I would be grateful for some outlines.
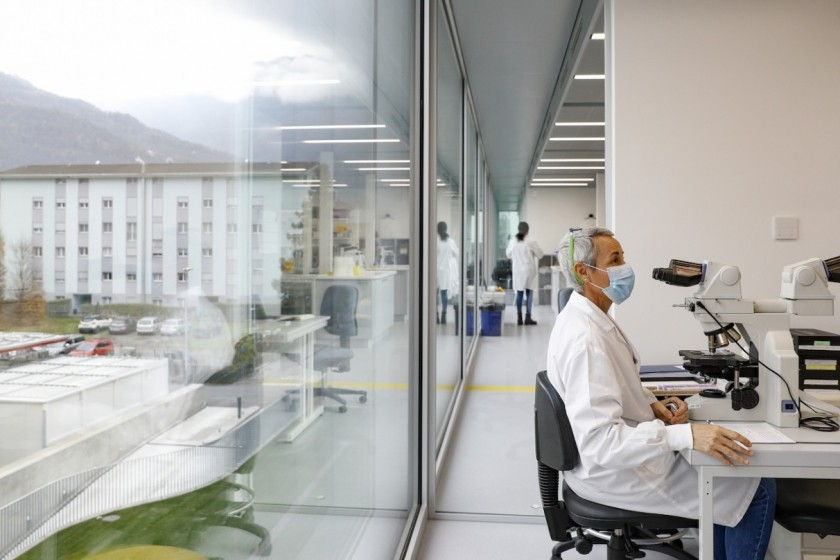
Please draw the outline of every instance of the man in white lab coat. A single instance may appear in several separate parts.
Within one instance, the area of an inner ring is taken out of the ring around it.
[[[550,339],[546,366],[550,381],[564,400],[580,455],[579,466],[565,474],[565,481],[578,495],[595,502],[631,510],[699,518],[698,474],[678,452],[692,447],[730,465],[749,462],[751,442],[740,434],[717,425],[688,423],[687,404],[675,397],[660,401],[640,384],[639,358],[634,347],[608,313],[612,304],[624,302],[632,291],[635,277],[631,267],[625,263],[621,245],[609,230],[599,228],[573,229],[562,241],[558,255],[564,272],[576,289],[557,318]],[[719,478],[714,487],[715,559],[764,559],[775,511],[775,482],[771,479]],[[677,410],[671,411],[664,405],[673,402]]]

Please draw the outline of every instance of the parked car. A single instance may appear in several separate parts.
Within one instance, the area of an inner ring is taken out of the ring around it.
[[[65,341],[54,343],[40,347],[39,349],[47,352],[48,357],[54,357],[67,354],[73,350],[86,340],[82,334],[69,334]]]
[[[184,320],[180,318],[172,318],[164,320],[160,328],[160,334],[169,336],[176,335],[184,335],[186,328],[186,324]]]
[[[115,347],[112,340],[108,339],[89,339],[81,343],[81,344],[69,353],[70,356],[109,356],[115,353]]]
[[[134,332],[136,328],[136,324],[133,318],[127,317],[118,317],[113,319],[109,327],[109,332],[112,334],[124,334]]]
[[[160,331],[161,323],[160,318],[153,316],[147,316],[149,317],[144,317],[139,320],[136,325],[136,332],[139,334],[156,334]]]
[[[83,317],[79,324],[78,329],[79,333],[96,333],[102,330],[108,329],[111,323],[111,319],[100,315],[88,315]]]

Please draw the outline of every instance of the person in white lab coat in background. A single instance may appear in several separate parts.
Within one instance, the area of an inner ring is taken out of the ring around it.
[[[510,240],[506,250],[506,255],[512,262],[513,289],[516,293],[517,325],[535,325],[538,323],[532,319],[532,306],[533,294],[537,288],[538,272],[538,261],[544,254],[537,241],[526,239],[529,232],[529,224],[523,221],[518,224],[518,232],[514,238]],[[526,314],[524,322],[522,314],[523,292],[526,300]]]
[[[446,317],[450,294],[453,298],[459,292],[459,268],[458,264],[459,252],[458,246],[449,234],[446,222],[440,221],[437,226],[438,235],[437,252],[437,285],[440,301],[440,312],[437,319],[437,323],[444,324],[448,321]]]
[[[698,472],[678,453],[682,449],[697,449],[729,465],[747,464],[751,442],[737,432],[710,423],[688,423],[687,405],[676,396],[660,401],[640,384],[640,359],[624,332],[607,313],[613,303],[619,304],[628,298],[636,281],[632,268],[625,261],[621,245],[609,230],[597,228],[571,230],[562,241],[558,254],[562,268],[576,289],[557,318],[550,337],[547,358],[548,378],[564,400],[580,456],[580,463],[563,477],[572,490],[584,498],[605,505],[636,511],[662,513],[695,519],[699,518]],[[717,478],[714,488],[714,559],[763,559],[768,545],[775,509],[776,491],[774,479],[738,478]],[[677,408],[673,412],[664,405],[671,401]]]

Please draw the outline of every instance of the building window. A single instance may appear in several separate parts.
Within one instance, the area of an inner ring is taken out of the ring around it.
[[[65,200],[57,200],[56,203],[56,208],[57,208],[61,209],[66,208],[66,204]]]
[[[163,280],[163,274],[160,272],[156,272],[152,274],[152,281],[155,282],[162,282]]]
[[[161,299],[153,299],[152,302],[153,305],[158,306],[162,306],[163,304],[163,300]]]
[[[112,222],[103,222],[103,233],[111,233],[113,230],[113,226]]]
[[[88,208],[89,206],[88,200],[84,199],[86,200],[80,200],[79,203],[79,208]]]
[[[178,281],[179,283],[183,283],[187,282],[188,278],[188,272],[178,272]]]
[[[177,225],[177,233],[182,234],[188,233],[188,223],[186,222],[179,222]]]
[[[103,199],[103,208],[113,208],[113,200],[111,199]]]
[[[202,256],[205,257],[212,257],[213,255],[213,249],[210,247],[206,248],[202,248]]]
[[[133,241],[137,240],[137,222],[129,222],[126,224],[127,238],[128,241]]]
[[[40,246],[37,246],[33,247],[33,256],[38,257],[42,257],[43,255],[43,248]]]
[[[65,247],[61,246],[63,247],[56,247],[56,257],[59,258],[64,258],[65,256]]]
[[[206,208],[212,208],[213,206],[213,200],[211,199],[203,199],[203,207]]]
[[[87,224],[81,223],[83,224],[79,224],[79,232],[81,233],[85,233],[89,231],[89,224]]]
[[[110,305],[112,302],[112,298],[108,296],[103,296],[102,299],[102,304],[105,305]]]
[[[33,232],[34,234],[38,234],[43,233],[43,226],[40,224],[37,224],[33,225]]]
[[[238,228],[236,223],[228,223],[227,226],[227,232],[230,233],[237,233]]]
[[[262,224],[256,223],[252,225],[252,232],[255,233],[262,233],[263,229],[262,228]]]
[[[43,208],[43,199],[33,199],[33,208]]]
[[[84,246],[82,246],[78,248],[79,257],[80,256],[88,256],[88,247]]]
[[[111,257],[112,255],[112,247],[108,246],[104,246],[102,250],[102,256],[105,257]]]
[[[102,279],[106,281],[111,281],[112,279],[112,272],[103,272],[102,275]]]
[[[180,208],[188,208],[189,204],[188,203],[188,199],[179,199],[177,203],[179,209]]]
[[[212,222],[204,222],[202,225],[202,232],[206,234],[212,233],[213,229],[213,225]]]
[[[178,248],[177,253],[178,257],[187,257],[188,255],[188,249],[186,248]]]
[[[127,273],[126,276],[126,280],[129,281],[135,281],[137,280],[137,276],[136,273]]]

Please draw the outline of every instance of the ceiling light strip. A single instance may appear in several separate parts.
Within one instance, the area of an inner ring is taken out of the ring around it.
[[[605,139],[605,137],[551,137],[550,140],[553,141],[566,141],[570,142],[577,141],[599,141],[603,142]]]
[[[276,129],[283,130],[322,130],[345,129],[376,129],[385,128],[385,124],[360,124],[356,125],[293,125],[276,127]]]
[[[319,144],[342,143],[395,143],[401,141],[398,139],[331,139],[329,140],[304,140],[303,143],[310,144]]]

